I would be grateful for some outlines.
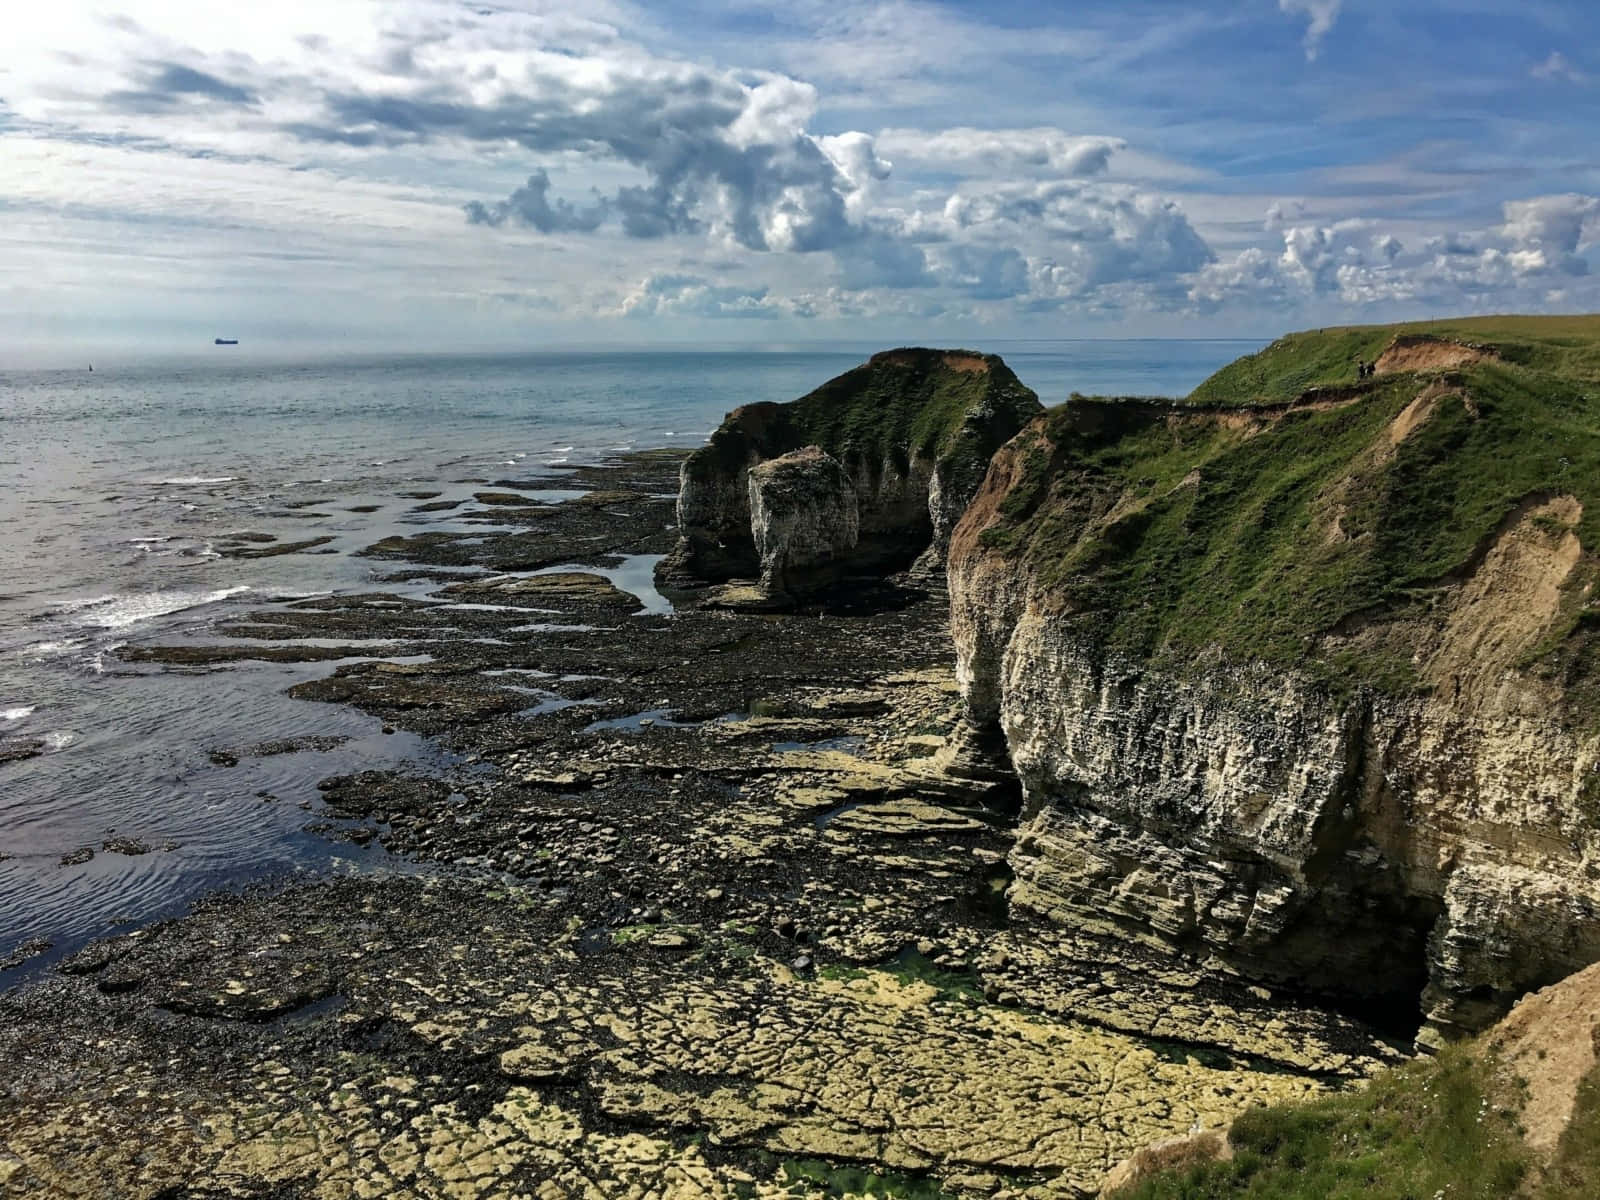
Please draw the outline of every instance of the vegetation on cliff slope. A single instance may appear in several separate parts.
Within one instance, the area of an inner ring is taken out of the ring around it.
[[[1013,483],[994,503],[980,542],[1030,565],[1067,616],[1102,643],[1141,657],[1187,662],[1203,651],[1275,663],[1312,663],[1339,677],[1401,691],[1417,684],[1408,654],[1348,650],[1324,656],[1323,636],[1377,615],[1428,620],[1452,583],[1472,568],[1507,522],[1542,500],[1569,494],[1583,506],[1575,530],[1584,558],[1570,576],[1558,621],[1540,648],[1541,665],[1570,683],[1600,673],[1590,641],[1600,615],[1587,601],[1600,541],[1600,318],[1511,318],[1440,325],[1455,338],[1421,338],[1406,326],[1298,333],[1224,369],[1182,402],[1082,398],[1054,409],[1011,444]],[[1358,379],[1357,358],[1388,370]],[[1567,536],[1559,521],[1546,521],[1551,539]],[[1467,359],[1433,369],[1429,359]]]
[[[1015,431],[1041,411],[1039,400],[997,356],[963,351],[904,349],[881,353],[791,403],[747,405],[738,421],[730,418],[692,460],[714,460],[725,451],[743,462],[743,437],[756,436],[774,454],[812,443],[844,461],[859,459],[875,466],[888,462],[903,470],[910,457],[921,455],[941,459],[957,448],[970,420],[1001,414],[996,426]]]
[[[1307,1104],[1249,1110],[1236,1119],[1228,1132],[1233,1158],[1166,1170],[1115,1193],[1116,1200],[1409,1200],[1498,1200],[1519,1195],[1532,1200],[1585,1200],[1600,1193],[1600,1070],[1591,1072],[1578,1091],[1576,1107],[1551,1161],[1544,1162],[1525,1145],[1520,1128],[1525,1084],[1475,1044],[1452,1046],[1436,1059],[1422,1060],[1380,1074],[1363,1090],[1329,1096]]]

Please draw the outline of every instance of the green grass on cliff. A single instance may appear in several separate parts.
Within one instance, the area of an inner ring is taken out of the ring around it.
[[[1168,1170],[1115,1193],[1115,1200],[1432,1200],[1442,1196],[1454,1200],[1591,1200],[1600,1193],[1600,1071],[1592,1071],[1579,1089],[1573,1115],[1550,1162],[1536,1160],[1523,1143],[1519,1122],[1526,1087],[1471,1043],[1448,1048],[1438,1058],[1422,1060],[1379,1074],[1366,1089],[1333,1095],[1307,1104],[1255,1109],[1242,1114],[1229,1130],[1233,1159]]]
[[[1504,1200],[1517,1194],[1528,1176],[1530,1160],[1515,1124],[1520,1101],[1514,1085],[1463,1047],[1452,1047],[1436,1060],[1421,1061],[1381,1074],[1362,1090],[1334,1095],[1307,1104],[1253,1109],[1238,1117],[1229,1131],[1233,1159],[1164,1172],[1114,1194],[1117,1200],[1377,1200]]]
[[[919,454],[938,458],[953,447],[970,415],[985,409],[1014,411],[1014,428],[1019,428],[1041,410],[1037,398],[999,358],[962,351],[947,352],[951,358],[983,359],[987,370],[964,371],[941,365],[945,352],[914,350],[877,354],[869,362],[829,381],[787,407],[786,414],[802,443],[814,443],[840,457],[857,452],[875,463]]]
[[[1572,378],[1600,379],[1600,315],[1561,317],[1487,317],[1387,325],[1342,327],[1289,334],[1259,352],[1236,360],[1205,381],[1188,398],[1196,404],[1237,406],[1263,402],[1289,402],[1313,387],[1333,387],[1358,383],[1357,361],[1374,361],[1397,336],[1422,335],[1489,347],[1506,362]]]
[[[1448,581],[1471,564],[1519,506],[1567,493],[1584,505],[1577,531],[1586,555],[1540,664],[1569,683],[1600,674],[1600,650],[1590,644],[1600,620],[1576,585],[1594,578],[1593,555],[1600,546],[1600,318],[1552,321],[1511,319],[1518,355],[1534,366],[1513,362],[1508,340],[1500,359],[1447,371],[1391,374],[1297,408],[1260,408],[1308,382],[1335,384],[1355,342],[1369,361],[1390,342],[1396,329],[1327,331],[1288,338],[1218,373],[1187,401],[1168,404],[1079,398],[1053,410],[1018,441],[1021,475],[981,538],[984,546],[1026,559],[1071,620],[1102,643],[1135,656],[1185,663],[1204,651],[1235,659],[1315,665],[1337,680],[1402,691],[1415,685],[1408,653],[1345,651],[1339,661],[1312,663],[1323,635],[1362,615],[1427,615]],[[1390,435],[1395,420],[1429,387],[1438,395],[1429,414],[1401,441]],[[1460,333],[1491,343],[1490,331],[1474,324]]]
[[[939,459],[963,449],[976,453],[981,463],[1008,438],[1043,410],[1036,395],[996,356],[960,351],[908,349],[882,353],[790,403],[751,406],[740,421],[727,420],[689,460],[691,470],[714,476],[745,466],[752,438],[769,455],[814,444],[843,461],[865,461],[874,468],[886,462],[903,471],[914,455]],[[989,444],[973,445],[969,416],[989,414],[981,433]],[[984,370],[962,370],[946,365],[946,359],[982,361]]]

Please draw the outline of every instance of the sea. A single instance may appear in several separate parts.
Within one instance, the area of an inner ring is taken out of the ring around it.
[[[767,351],[694,350],[362,357],[295,362],[257,360],[233,346],[185,359],[95,363],[92,370],[0,370],[0,749],[26,743],[43,753],[0,765],[0,964],[20,944],[49,942],[51,949],[0,975],[4,990],[94,938],[181,913],[199,894],[268,877],[414,867],[391,860],[376,842],[363,848],[305,832],[321,778],[376,766],[451,767],[444,750],[347,707],[290,700],[292,684],[330,674],[336,664],[253,663],[196,669],[131,665],[115,652],[140,643],[198,639],[227,616],[323,594],[405,588],[373,579],[393,567],[354,554],[382,537],[432,530],[484,532],[447,512],[419,513],[404,492],[435,491],[462,499],[496,478],[543,479],[556,497],[569,470],[638,448],[700,445],[729,409],[751,401],[792,399],[862,361],[879,346],[838,345]],[[1257,341],[1016,341],[991,346],[1048,405],[1083,394],[1182,395]],[[332,538],[312,552],[247,560],[222,556],[217,544],[240,532],[270,533],[285,541]],[[313,735],[346,739],[335,748],[249,756],[227,767],[212,752]],[[646,562],[606,562],[622,582],[658,608]],[[103,849],[120,838],[151,849],[134,855]]]

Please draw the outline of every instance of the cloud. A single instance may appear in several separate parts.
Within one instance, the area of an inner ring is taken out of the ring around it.
[[[938,282],[929,270],[926,253],[919,245],[881,234],[865,238],[835,256],[842,286],[852,290],[879,288],[898,289],[931,287]]]
[[[1563,194],[1507,203],[1504,207],[1505,222],[1500,232],[1511,244],[1512,260],[1522,274],[1547,271],[1570,275],[1587,274],[1588,262],[1578,253],[1600,238],[1600,198],[1575,194]]]
[[[1036,250],[1035,276],[1045,281],[1049,295],[1081,294],[1103,285],[1132,282],[1156,282],[1200,269],[1213,258],[1212,251],[1175,202],[1127,186],[1068,180],[963,192],[950,197],[941,216],[953,234],[969,234]]]
[[[1325,226],[1304,224],[1281,227],[1282,249],[1276,257],[1255,246],[1198,270],[1189,281],[1189,299],[1199,310],[1211,312],[1230,304],[1307,303],[1323,298],[1354,308],[1376,304],[1428,303],[1430,307],[1474,307],[1493,296],[1498,304],[1538,306],[1573,300],[1571,289],[1551,288],[1553,281],[1581,279],[1591,274],[1586,252],[1600,242],[1600,197],[1572,193],[1541,196],[1504,204],[1500,225],[1468,233],[1454,232],[1423,239],[1413,249],[1392,233],[1372,231],[1372,221],[1352,220]]]
[[[1016,249],[1008,247],[994,248],[966,245],[952,245],[939,251],[939,274],[941,282],[975,300],[1005,300],[1027,295],[1032,285],[1029,263]]]
[[[171,109],[188,100],[211,101],[226,105],[251,105],[258,99],[252,90],[223,80],[212,74],[177,63],[162,63],[146,75],[140,88],[111,91],[103,99],[112,109],[139,112],[156,112]]]
[[[1552,51],[1547,58],[1532,66],[1529,73],[1533,78],[1551,81],[1561,81],[1582,85],[1588,82],[1588,75],[1577,68],[1560,51]]]
[[[894,128],[881,131],[877,140],[879,147],[896,158],[950,168],[966,173],[992,173],[996,171],[1046,171],[1058,178],[1088,177],[1105,173],[1113,153],[1126,149],[1126,142],[1119,138],[1099,136],[1075,136],[1051,127],[988,130],[969,127],[958,127],[939,131]]]
[[[704,230],[749,249],[804,252],[831,249],[861,236],[850,206],[855,195],[889,172],[865,134],[849,133],[821,140],[804,130],[816,108],[816,90],[798,80],[769,76],[748,84],[730,73],[642,57],[584,65],[569,59],[530,62],[510,89],[502,81],[490,96],[434,78],[420,94],[340,93],[326,95],[320,120],[297,122],[287,128],[300,139],[364,147],[390,147],[457,141],[621,164],[644,173],[647,183],[623,186],[598,210],[568,211],[551,219],[594,221],[615,210],[628,237],[651,238]],[[543,203],[543,189],[526,187],[505,200],[468,206],[469,222],[494,225],[496,213],[510,215]]]
[[[1332,29],[1341,11],[1343,0],[1279,0],[1279,9],[1286,14],[1305,16],[1308,20],[1308,27],[1303,40],[1307,61],[1314,61],[1318,58],[1323,40]]]
[[[1281,299],[1286,294],[1286,283],[1275,259],[1263,250],[1251,246],[1229,259],[1208,264],[1192,275],[1187,292],[1189,300],[1202,312],[1215,312],[1230,304],[1239,303],[1262,307]]]
[[[785,309],[769,301],[767,288],[748,289],[735,286],[719,286],[699,276],[665,273],[647,276],[623,300],[616,310],[619,315],[636,318],[663,316],[679,316],[717,318],[773,318],[785,314]]]
[[[541,169],[530,175],[525,185],[513,192],[507,200],[488,205],[473,200],[464,206],[468,223],[498,227],[509,221],[531,227],[543,233],[562,232],[593,232],[608,216],[609,205],[603,198],[591,207],[580,209],[567,200],[559,199],[553,204],[549,201],[550,180],[547,172]]]

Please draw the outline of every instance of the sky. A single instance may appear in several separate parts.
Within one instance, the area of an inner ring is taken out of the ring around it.
[[[92,345],[170,350],[228,335],[255,346],[423,350],[694,343],[782,345],[844,339],[990,342],[1022,338],[1272,336],[1287,329],[1473,312],[1600,311],[1600,6],[1589,0],[1080,0],[1072,3],[798,0],[544,3],[538,0],[282,0],[236,5],[207,0],[57,0],[10,7],[0,48],[0,362],[67,354]]]

